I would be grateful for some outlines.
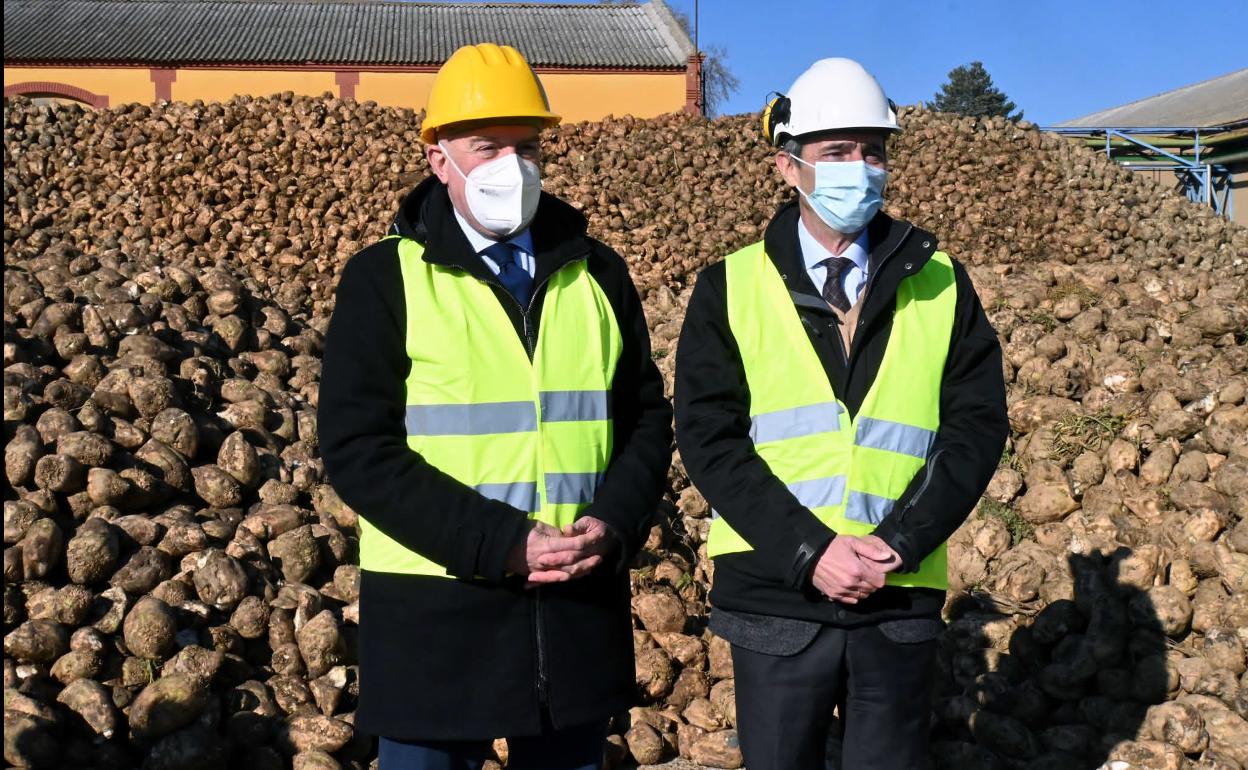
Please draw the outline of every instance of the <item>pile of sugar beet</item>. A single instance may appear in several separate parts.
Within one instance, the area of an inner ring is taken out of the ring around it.
[[[209,104],[132,105],[101,111],[4,101],[4,628],[4,759],[13,766],[63,768],[366,768],[376,757],[373,739],[354,730],[358,580],[356,515],[332,492],[315,441],[320,358],[337,276],[348,256],[384,233],[401,195],[426,173],[413,111],[286,95]],[[944,248],[967,264],[1003,343],[1013,435],[985,497],[950,543],[950,595],[932,728],[938,768],[1248,768],[1248,232],[1075,144],[1005,120],[979,121],[907,109],[891,150],[890,211],[937,232]],[[544,186],[585,211],[592,233],[623,253],[645,298],[656,359],[669,385],[684,306],[697,269],[758,238],[785,191],[750,115],[712,120],[673,116],[560,126],[548,133]],[[633,569],[638,707],[616,718],[606,751],[614,767],[684,757],[704,766],[740,768],[729,647],[706,631],[708,505],[690,485],[677,456],[653,533]]]

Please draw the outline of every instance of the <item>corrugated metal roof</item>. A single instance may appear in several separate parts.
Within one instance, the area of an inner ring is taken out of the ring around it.
[[[1248,122],[1248,67],[1228,74],[1059,124],[1058,127],[1205,127],[1231,125]]]
[[[438,65],[461,45],[488,41],[517,47],[534,66],[636,68],[684,68],[694,46],[661,0],[629,5],[506,3],[451,4],[362,0],[4,0],[4,57],[6,61],[122,63],[159,65],[224,63]]]

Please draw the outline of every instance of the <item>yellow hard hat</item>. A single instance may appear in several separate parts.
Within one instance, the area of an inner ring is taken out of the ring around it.
[[[440,68],[431,89],[425,117],[421,130],[421,140],[430,144],[435,142],[437,130],[448,125],[465,122],[511,118],[534,119],[549,127],[559,123],[561,117],[551,112],[545,92],[535,73],[520,53],[514,47],[483,43],[460,47]]]

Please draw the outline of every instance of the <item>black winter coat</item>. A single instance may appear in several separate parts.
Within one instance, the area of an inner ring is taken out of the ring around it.
[[[411,363],[405,351],[405,304],[396,240],[382,241],[356,254],[344,269],[327,338],[319,400],[320,445],[331,483],[346,503],[399,543],[446,566],[455,579],[362,571],[360,607],[360,701],[356,723],[367,732],[397,739],[483,739],[539,733],[545,716],[557,727],[603,720],[633,705],[634,671],[627,564],[643,542],[665,481],[671,453],[671,409],[652,358],[641,305],[622,258],[586,234],[585,218],[559,199],[544,194],[531,228],[536,256],[535,294],[529,310],[530,351],[538,333],[544,281],[562,265],[583,259],[611,302],[624,343],[612,388],[614,450],[605,478],[585,513],[604,520],[620,538],[620,553],[584,578],[528,591],[520,578],[505,575],[506,554],[527,535],[527,515],[507,504],[486,498],[429,464],[407,447],[404,424],[404,385]],[[522,339],[526,329],[518,306],[474,251],[457,223],[446,187],[431,177],[405,199],[391,231],[425,244],[425,261],[452,266],[492,286]]]
[[[835,534],[800,504],[757,454],[749,437],[750,398],[740,355],[728,324],[724,265],[722,261],[703,270],[692,293],[677,352],[675,392],[677,442],[689,478],[721,516],[753,547],[752,551],[717,557],[711,601],[716,608],[849,626],[907,617],[938,617],[945,592],[886,586],[855,606],[828,601],[809,584],[813,566]],[[929,459],[892,511],[874,531],[902,557],[904,570],[912,570],[955,531],[975,505],[996,468],[1008,431],[1000,345],[963,267],[954,262],[957,296],[955,323],[941,389],[941,424]],[[804,327],[836,395],[855,416],[877,373],[890,335],[897,285],[906,277],[921,270],[938,246],[934,235],[879,213],[868,226],[870,276],[850,351],[844,351],[836,317],[819,296],[806,271],[797,237],[798,205],[792,201],[781,208],[765,232],[765,249],[783,277]]]

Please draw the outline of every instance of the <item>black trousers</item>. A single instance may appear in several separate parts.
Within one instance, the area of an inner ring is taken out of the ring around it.
[[[764,655],[733,644],[738,732],[745,765],[750,770],[921,770],[930,766],[928,750],[931,707],[936,671],[937,637],[893,634],[891,638],[878,626],[847,629],[824,626],[808,646],[793,656]]]
[[[606,722],[571,727],[559,730],[545,724],[542,735],[508,738],[508,767],[517,770],[602,770],[607,726]],[[492,741],[399,741],[381,737],[378,743],[378,770],[480,770],[492,752]]]

